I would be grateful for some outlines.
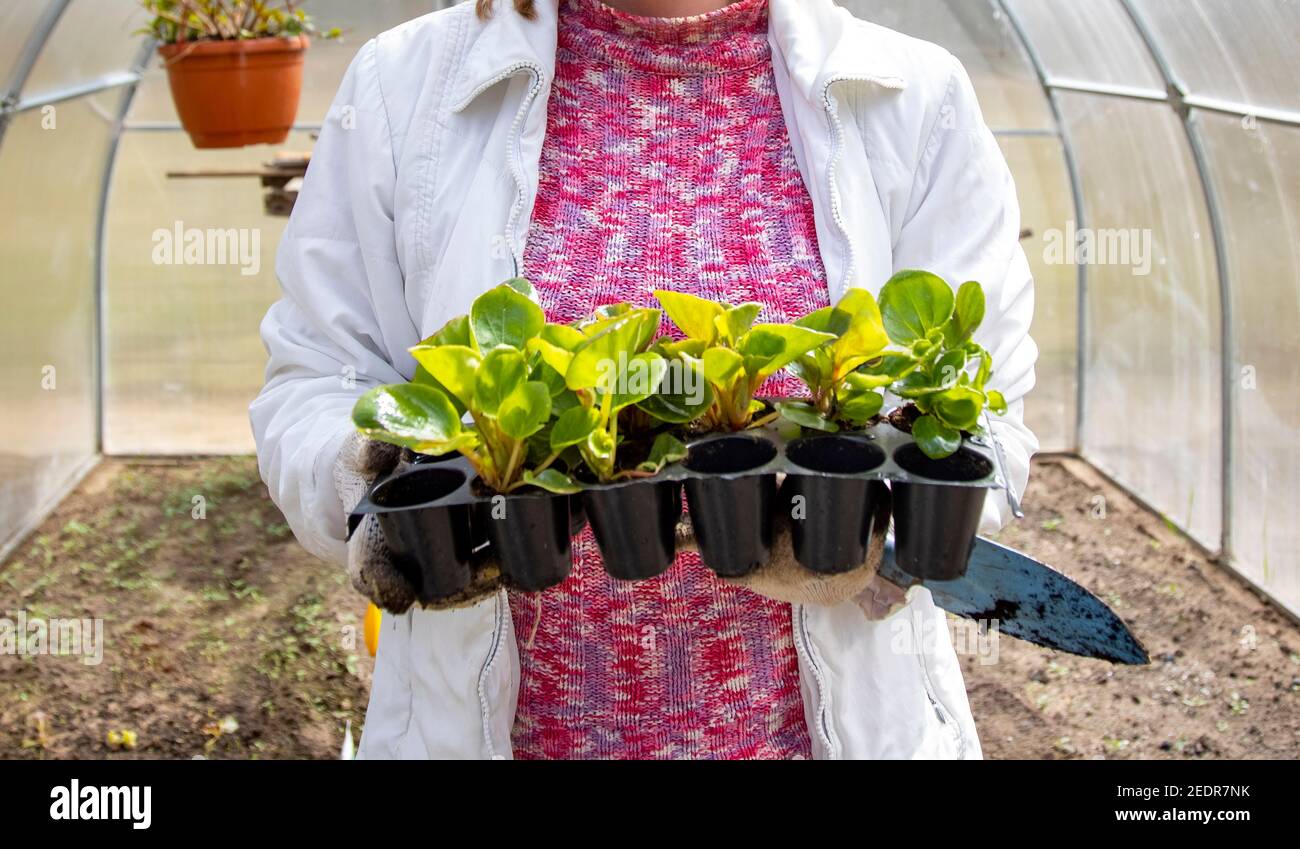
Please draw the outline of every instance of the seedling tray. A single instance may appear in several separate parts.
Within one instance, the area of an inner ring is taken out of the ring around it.
[[[860,431],[830,434],[810,432],[782,423],[738,433],[713,434],[691,441],[689,456],[650,479],[634,479],[588,487],[591,492],[684,483],[704,561],[722,576],[741,576],[764,562],[771,546],[769,511],[788,507],[776,493],[777,476],[888,482],[892,490],[899,566],[919,578],[950,579],[965,572],[986,490],[1008,490],[1008,500],[1018,512],[1014,494],[1009,491],[1001,451],[989,432],[965,440],[960,451],[947,461],[933,461],[923,455],[912,436],[883,421]],[[503,540],[505,532],[529,537],[499,549],[503,559],[514,548],[519,564],[501,563],[504,578],[524,590],[542,589],[563,579],[568,547],[559,530],[568,519],[578,516],[577,497],[555,496],[537,491],[503,496],[487,494],[474,484],[474,471],[466,459],[456,455],[446,458],[420,457],[375,484],[349,517],[350,529],[371,513],[390,523],[396,518],[384,514],[417,511],[444,511],[470,516],[471,563],[482,559],[492,537]],[[385,504],[375,496],[400,477],[425,473],[436,466],[439,486],[428,500],[408,499],[399,504]],[[622,580],[653,576],[663,569],[614,569],[610,572]],[[424,586],[441,584],[429,574],[430,564],[407,562],[408,570],[425,573]],[[513,505],[524,508],[519,525],[491,521],[510,516]],[[549,560],[538,577],[538,558]],[[554,515],[538,515],[547,502]],[[580,521],[568,523],[572,529],[581,528]]]
[[[668,465],[653,479],[633,479],[596,485],[591,488],[608,489],[662,481],[685,481],[689,479],[730,479],[777,474],[793,474],[999,490],[1006,489],[1006,474],[1000,456],[987,436],[967,437],[960,452],[971,455],[987,470],[982,474],[964,479],[947,479],[909,470],[904,464],[915,467],[924,465],[924,458],[912,437],[885,421],[860,431],[827,434],[815,433],[791,434],[788,426],[776,425],[735,433],[711,434],[689,442],[693,457],[706,445],[735,440],[760,440],[771,448],[770,460],[743,470],[731,472],[710,472],[692,468],[692,458]],[[394,474],[408,474],[435,464],[441,469],[460,473],[464,479],[454,490],[435,498],[398,507],[381,505],[370,501],[373,491],[392,475],[380,478],[357,506],[350,517],[351,529],[366,515],[436,506],[471,505],[494,502],[498,497],[508,501],[519,496],[485,495],[472,485],[475,474],[468,461],[456,454],[448,459],[422,457]],[[798,464],[787,455],[791,444],[824,439],[849,439],[866,443],[880,450],[880,464],[865,471],[845,472],[817,471]]]

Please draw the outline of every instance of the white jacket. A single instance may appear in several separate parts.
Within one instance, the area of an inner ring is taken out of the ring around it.
[[[276,263],[285,296],[269,310],[261,331],[270,356],[266,386],[250,408],[262,476],[302,545],[322,558],[343,562],[345,519],[330,473],[357,397],[373,385],[410,380],[416,366],[406,350],[468,307],[478,294],[517,272],[534,202],[556,46],[557,0],[541,0],[535,22],[502,8],[489,22],[478,21],[469,2],[411,21],[368,42],[353,61],[329,113]],[[877,290],[897,269],[926,268],[954,282],[979,280],[988,294],[987,316],[978,338],[995,356],[995,384],[1011,403],[1008,414],[995,424],[1016,488],[1023,493],[1036,440],[1022,424],[1022,397],[1032,388],[1037,349],[1028,335],[1033,306],[1031,274],[1018,242],[1019,212],[1012,178],[961,65],[943,49],[862,21],[827,0],[771,0],[771,40],[776,81],[797,161],[812,199],[820,248],[834,301],[851,285]],[[869,621],[854,603],[832,608],[794,607],[793,618],[803,697],[814,753],[819,758],[980,757],[980,747],[944,616],[924,590],[915,590],[907,608],[882,622]],[[385,615],[360,755],[373,758],[508,757],[519,679],[518,654],[506,597],[503,592],[466,610]],[[998,528],[1006,517],[1005,500],[994,492],[986,508],[984,529]]]

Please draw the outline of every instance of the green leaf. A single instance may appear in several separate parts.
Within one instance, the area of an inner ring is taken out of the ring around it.
[[[559,416],[551,430],[549,440],[552,451],[557,453],[570,446],[580,444],[600,425],[600,414],[598,410],[579,406],[567,410]]]
[[[661,433],[656,438],[652,446],[646,461],[638,465],[637,470],[657,474],[669,464],[681,461],[687,456],[688,451],[687,446],[675,437],[667,433]]]
[[[551,411],[551,398],[549,390],[545,384],[537,381],[531,381],[523,384],[501,402],[497,415],[497,422],[502,432],[513,439],[520,440],[526,439],[541,430],[549,418]]]
[[[570,389],[604,390],[611,388],[621,369],[635,352],[637,341],[640,336],[642,318],[635,314],[618,320],[584,342],[577,350],[566,374],[566,382]]]
[[[352,418],[359,431],[370,438],[429,454],[442,454],[473,443],[475,435],[463,431],[459,414],[446,394],[427,386],[415,384],[394,384],[375,388],[363,395],[354,406]]]
[[[934,415],[949,427],[961,431],[970,431],[976,428],[984,405],[984,394],[974,389],[964,386],[955,386],[932,397],[931,404]]]
[[[937,383],[930,375],[920,371],[914,371],[893,385],[892,390],[897,396],[910,400],[919,400],[945,391],[946,387]]]
[[[1007,403],[1002,393],[995,390],[989,390],[986,394],[989,409],[996,415],[1004,415],[1007,411]]]
[[[976,376],[974,380],[974,384],[978,389],[983,389],[989,379],[992,375],[992,356],[988,351],[979,346],[974,346],[977,350],[980,361]]]
[[[600,480],[605,481],[612,479],[614,472],[614,459],[616,448],[615,440],[608,431],[601,428],[592,431],[587,438],[580,446],[583,459]]]
[[[673,424],[686,424],[701,416],[714,402],[713,390],[705,378],[703,363],[700,359],[683,355],[675,360],[667,361],[665,378],[655,393],[636,405],[658,421]],[[668,379],[676,374],[674,381]],[[664,386],[671,382],[672,386]]]
[[[838,336],[847,331],[852,320],[853,316],[846,311],[830,306],[814,311],[794,322],[795,325],[820,332],[828,333]]]
[[[945,341],[951,348],[969,341],[982,322],[985,315],[985,297],[981,285],[974,281],[968,281],[961,286],[957,293],[955,310],[951,319],[944,328]]]
[[[964,372],[967,362],[966,352],[961,349],[945,351],[935,362],[930,371],[930,381],[933,386],[944,389],[950,388],[956,385]]]
[[[919,339],[925,339],[931,331],[942,327],[953,313],[954,297],[952,290],[942,278],[925,271],[908,270],[899,273],[889,280],[881,290],[879,302],[884,325],[891,340],[899,345],[910,345]]]
[[[527,362],[522,354],[513,348],[494,348],[484,357],[475,377],[474,400],[473,409],[491,417],[497,416],[503,403],[527,381]],[[547,400],[549,404],[550,393],[547,389]]]
[[[613,396],[610,402],[610,410],[616,412],[626,407],[646,400],[653,395],[665,376],[667,364],[660,354],[648,352],[636,355],[624,361],[615,381]]]
[[[664,337],[656,341],[653,349],[671,361],[674,357],[686,355],[698,359],[702,357],[704,352],[709,346],[701,340],[686,339],[680,340],[675,340],[668,337]]]
[[[587,336],[576,328],[567,325],[548,323],[543,328],[540,334],[540,338],[568,352],[572,352],[585,343]]]
[[[542,382],[547,385],[553,400],[565,394],[572,395],[562,375],[544,362],[539,362],[534,367],[528,379]]]
[[[527,351],[531,354],[538,354],[546,365],[562,376],[568,373],[574,356],[572,352],[540,336],[527,341]]]
[[[679,329],[691,339],[703,340],[707,344],[713,344],[717,336],[716,318],[725,314],[726,307],[717,303],[690,294],[665,290],[656,290],[654,294],[668,316]]]
[[[883,394],[873,391],[848,391],[837,397],[838,413],[841,418],[856,425],[863,425],[879,413],[883,406]]]
[[[841,385],[847,387],[847,391],[858,392],[872,391],[886,387],[894,381],[887,375],[877,375],[860,372],[852,372],[844,378]]]
[[[588,338],[594,337],[617,324],[632,332],[626,345],[629,354],[643,351],[648,347],[658,331],[662,314],[658,309],[633,308],[626,304],[616,304],[601,309],[609,314],[604,317],[589,320],[580,324],[581,332]]]
[[[853,289],[842,300],[839,309],[851,315],[849,326],[832,345],[835,366],[833,379],[839,379],[862,364],[879,356],[888,346],[890,341],[885,329],[880,309],[871,294],[866,289]]]
[[[449,320],[440,330],[421,342],[421,346],[429,346],[434,347],[448,345],[458,345],[471,348],[477,348],[470,325],[468,316],[460,315]]]
[[[835,432],[839,430],[838,425],[828,419],[821,414],[811,405],[805,402],[777,402],[775,405],[782,417],[803,427],[825,432]]]
[[[835,339],[833,335],[812,330],[795,325],[761,324],[756,326],[739,342],[738,351],[743,356],[746,373],[752,377],[764,379],[805,354]]]
[[[959,432],[946,426],[930,415],[925,415],[916,420],[913,425],[913,436],[923,453],[933,459],[944,459],[957,451],[961,443],[961,436]]]
[[[508,280],[503,284],[510,287],[531,300],[536,300],[536,295],[535,289],[527,278],[521,277],[516,277]]]
[[[831,374],[833,370],[832,356],[825,346],[799,357],[788,366],[789,370],[803,382],[810,390],[814,394],[824,391],[826,387],[831,381]]]
[[[887,377],[892,381],[900,379],[905,372],[916,364],[917,360],[909,354],[897,353],[887,353],[859,367],[861,372],[869,375]]]
[[[750,330],[763,308],[763,304],[748,302],[737,306],[726,309],[723,314],[715,317],[714,322],[720,336],[731,343],[737,340]]]
[[[474,398],[475,375],[481,363],[480,355],[470,347],[455,345],[446,345],[438,347],[415,346],[410,352],[422,368],[466,408],[473,407]]]
[[[529,340],[538,336],[545,325],[545,318],[541,307],[509,284],[502,284],[479,296],[472,305],[469,318],[471,328],[481,350],[486,352],[497,346],[507,346],[521,351],[525,349]]]
[[[581,488],[565,474],[553,468],[549,468],[535,475],[531,470],[525,470],[522,475],[523,482],[556,494],[574,494],[580,492]]]
[[[713,347],[704,351],[702,360],[704,375],[707,382],[713,386],[722,389],[729,388],[740,374],[744,364],[743,358],[739,353],[725,348]]]

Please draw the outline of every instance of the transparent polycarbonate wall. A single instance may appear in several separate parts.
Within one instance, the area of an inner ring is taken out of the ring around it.
[[[1297,338],[1300,307],[1300,4],[1291,0],[843,0],[843,5],[874,22],[944,45],[965,63],[1019,186],[1025,248],[1037,281],[1038,382],[1026,414],[1046,450],[1076,450],[1292,609],[1300,613],[1300,546],[1293,506],[1300,474]],[[0,547],[32,523],[99,454],[227,453],[252,450],[245,408],[262,381],[263,356],[256,325],[277,291],[272,260],[285,219],[265,216],[257,177],[181,176],[181,172],[255,171],[278,153],[311,150],[312,136],[354,51],[373,34],[445,4],[439,0],[310,0],[319,21],[346,29],[345,41],[312,45],[297,130],[283,146],[196,152],[178,127],[165,76],[135,31],[145,20],[136,0],[9,0],[0,7],[0,238],[5,353],[0,365]],[[178,227],[235,229],[255,240],[255,259],[238,267],[156,263],[155,233]]]
[[[265,355],[256,328],[277,292],[273,258],[286,219],[264,215],[261,183],[256,177],[168,178],[169,174],[187,171],[245,171],[258,169],[278,152],[310,152],[312,145],[311,129],[323,119],[344,72],[359,47],[378,33],[447,4],[429,0],[386,0],[358,3],[347,0],[312,0],[307,7],[321,24],[341,26],[346,34],[342,41],[317,41],[307,53],[304,91],[297,118],[304,128],[280,146],[196,152],[178,127],[165,72],[156,62],[143,74],[130,109],[116,162],[108,217],[107,266],[105,447],[109,452],[131,454],[248,452],[254,450],[246,408],[262,384]],[[155,231],[185,228],[235,230],[246,236],[249,249],[257,247],[257,261],[237,265],[160,265],[154,262]]]

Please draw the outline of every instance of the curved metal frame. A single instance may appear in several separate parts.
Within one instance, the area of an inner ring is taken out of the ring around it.
[[[1221,513],[1220,556],[1226,561],[1232,560],[1232,533],[1234,498],[1233,476],[1235,471],[1236,385],[1234,310],[1231,295],[1231,271],[1228,263],[1226,230],[1217,193],[1210,170],[1209,158],[1199,132],[1192,106],[1188,101],[1187,88],[1177,76],[1152,31],[1131,0],[1119,0],[1163,77],[1168,89],[1167,100],[1178,115],[1185,131],[1202,186],[1214,241],[1220,294],[1221,396]]]
[[[1086,226],[1086,210],[1084,204],[1081,176],[1070,138],[1066,132],[1058,99],[1056,95],[1057,87],[1052,84],[1044,62],[1029,38],[1023,22],[1007,0],[996,0],[998,7],[1007,18],[1040,82],[1056,125],[1062,148],[1073,201],[1076,226],[1081,230]],[[1088,267],[1085,263],[1076,266],[1077,282],[1076,325],[1076,402],[1073,441],[1074,453],[1082,454],[1087,395],[1086,390],[1086,344],[1088,336],[1087,307]]]
[[[74,470],[62,484],[53,491],[44,508],[40,509],[8,539],[0,539],[0,559],[6,557],[94,468],[103,454],[105,325],[104,309],[107,208],[118,147],[126,115],[155,45],[149,39],[144,43],[129,70],[107,74],[88,81],[24,99],[22,93],[49,39],[72,0],[53,0],[32,29],[0,93],[0,148],[3,144],[6,130],[14,117],[25,112],[119,87],[124,89],[110,135],[99,193],[96,217],[94,291],[94,341],[95,453],[89,461]]]
[[[1195,110],[1212,111],[1291,125],[1300,125],[1300,114],[1286,110],[1256,108],[1218,99],[1192,97],[1178,78],[1149,26],[1131,0],[1116,0],[1136,30],[1166,85],[1166,92],[1146,87],[1102,84],[1052,76],[1033,45],[1022,22],[1009,0],[996,0],[1018,36],[1039,77],[1060,132],[1075,201],[1079,227],[1084,227],[1084,202],[1076,159],[1058,106],[1057,91],[1067,91],[1169,104],[1184,128],[1201,185],[1213,237],[1219,283],[1221,366],[1221,519],[1219,557],[1231,562],[1234,490],[1236,410],[1235,347],[1230,267],[1227,258],[1225,225],[1209,165],[1209,159],[1195,121]],[[1079,294],[1077,379],[1076,452],[1084,457],[1083,434],[1086,420],[1087,266],[1079,266]]]
[[[54,0],[42,15],[27,38],[19,55],[3,88],[0,88],[0,144],[2,144],[6,129],[13,115],[19,111],[19,97],[49,37],[72,0]]]

